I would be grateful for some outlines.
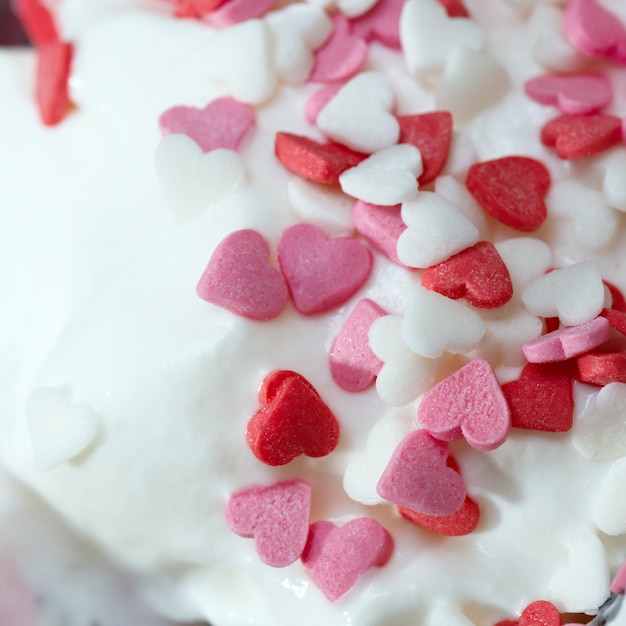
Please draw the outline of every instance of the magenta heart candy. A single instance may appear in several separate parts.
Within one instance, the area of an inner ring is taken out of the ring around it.
[[[382,566],[390,559],[393,549],[393,541],[390,535],[380,523],[370,517],[355,518],[341,527],[337,527],[329,521],[322,521],[312,524],[309,531],[309,538],[301,558],[305,569],[317,586],[322,590],[329,600],[334,601],[351,589],[363,573],[372,566]]]
[[[230,97],[224,97],[211,102],[203,109],[184,106],[177,106],[169,109],[162,114],[159,119],[160,130],[164,136],[175,133],[186,135],[196,142],[205,153],[220,148],[224,149],[237,150],[241,142],[254,123],[254,112],[253,108]]]
[[[465,499],[466,491],[464,482],[459,473],[447,465],[448,453],[447,444],[432,437],[426,430],[419,429],[412,432],[400,442],[393,454],[377,485],[377,493],[384,499],[422,514],[441,516],[451,515],[460,509]]]
[[[475,359],[441,382],[425,394],[418,409],[418,419],[422,427],[438,439],[445,441],[453,441],[464,437],[471,446],[482,451],[494,450],[504,442],[509,432],[511,424],[510,411],[497,379],[489,363],[482,359]]]
[[[283,309],[288,299],[288,289],[282,274],[269,264],[269,245],[258,232],[248,229],[232,232],[216,248],[197,285],[197,295],[204,300],[222,307],[236,314],[253,319],[266,320],[277,316]]]
[[[268,565],[275,567],[285,567],[300,558],[305,547],[309,531],[309,519],[311,503],[311,489],[309,484],[302,480],[291,480],[264,487],[256,486],[239,490],[230,497],[225,509],[225,519],[230,529],[240,536],[249,538],[254,537],[256,550],[261,560]]]
[[[302,314],[309,315],[325,311],[346,301],[361,287],[370,274],[372,262],[372,258],[368,249],[359,241],[350,237],[339,237],[328,240],[324,234],[318,227],[311,224],[297,224],[284,231],[278,244],[278,260],[286,280],[296,308]]]

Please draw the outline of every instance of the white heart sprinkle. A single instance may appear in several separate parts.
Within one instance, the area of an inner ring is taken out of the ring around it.
[[[518,294],[531,281],[543,275],[552,267],[553,262],[551,248],[542,240],[531,237],[518,237],[500,241],[494,245],[508,269],[513,287],[514,295]]]
[[[31,393],[27,401],[26,418],[36,463],[41,470],[49,470],[73,459],[86,450],[95,439],[97,432],[97,418],[95,413],[85,406],[71,404],[64,390],[51,387],[39,387]]]
[[[414,199],[417,195],[418,184],[417,179],[422,172],[422,161],[420,151],[410,144],[398,144],[375,153],[354,167],[343,172],[339,177],[340,186],[344,192],[360,200],[374,204],[389,206]]]
[[[313,67],[314,61],[314,50],[323,44],[332,32],[333,22],[323,8],[311,5],[299,4],[286,6],[281,10],[269,12],[265,19],[273,36],[274,62],[279,78],[284,82],[291,85],[297,85],[306,81]]]
[[[376,389],[382,401],[391,406],[403,406],[410,403],[432,386],[439,374],[443,369],[448,361],[449,357],[445,356],[437,360],[424,358],[416,354],[407,347],[402,335],[402,318],[395,316],[385,316],[376,320],[370,327],[369,336],[370,347],[377,357],[385,362],[376,379]]]
[[[184,223],[197,217],[212,204],[237,191],[245,181],[245,170],[241,159],[236,152],[224,149],[216,149],[204,154],[200,147],[186,135],[172,134],[162,139],[157,149],[155,157],[155,167],[161,186],[176,219],[180,223]]]
[[[594,610],[604,602],[610,582],[609,570],[605,548],[600,539],[594,534],[590,532],[583,532],[574,538],[569,547],[569,562],[567,566],[555,574],[549,584],[549,600],[562,610],[569,612],[582,612]]]
[[[479,240],[485,240],[490,239],[489,234],[489,228],[486,213],[480,206],[470,193],[465,185],[460,182],[456,177],[449,175],[440,175],[435,181],[435,193],[440,197],[448,201],[464,215],[479,231]],[[475,154],[472,162],[476,161]]]
[[[449,54],[443,73],[436,90],[436,99],[437,107],[451,112],[455,120],[462,121],[470,120],[499,101],[504,96],[508,90],[510,82],[506,70],[492,57],[484,52],[475,50],[462,46],[457,46]]]
[[[456,301],[422,287],[417,287],[408,298],[402,326],[402,334],[407,345],[414,353],[427,358],[438,358],[445,352],[458,353],[465,353],[475,348],[484,336],[485,326],[479,315],[462,301]]]
[[[573,444],[576,450],[584,457],[597,460],[612,460],[626,455],[626,421],[624,417],[626,413],[626,383],[613,382],[603,387],[596,393],[590,395],[586,400],[582,411],[574,422],[573,431]]]
[[[399,260],[409,267],[426,268],[441,262],[479,241],[479,233],[476,227],[452,204],[443,198],[432,192],[419,192],[416,199],[402,204],[401,216],[407,227],[398,240],[397,251]]]
[[[572,222],[574,235],[577,241],[587,247],[595,250],[607,245],[617,232],[618,216],[614,210],[608,205],[600,192],[587,186],[576,180],[564,180],[553,184],[546,199],[548,212]]]
[[[274,66],[272,37],[268,26],[263,20],[251,19],[215,32],[207,54],[203,61],[211,77],[224,85],[229,94],[239,101],[250,104],[261,104],[273,94],[277,83],[277,74]]]
[[[397,143],[400,131],[398,122],[392,113],[395,101],[391,85],[382,73],[371,71],[360,73],[345,84],[320,112],[317,118],[317,125],[328,137],[355,150],[369,154],[392,146]]]
[[[618,536],[626,533],[626,498],[624,498],[624,486],[626,482],[626,457],[622,457],[613,463],[606,475],[600,483],[598,493],[592,507],[592,513],[594,522],[600,531],[611,536]]]
[[[391,417],[378,420],[370,430],[364,450],[354,454],[346,468],[343,481],[344,489],[350,498],[367,505],[374,505],[386,502],[377,493],[376,487],[380,478],[397,446],[412,428],[409,421]]]
[[[613,208],[626,213],[626,153],[620,150],[617,150],[609,155],[605,161],[605,170],[602,190],[606,201]]]
[[[596,317],[604,307],[605,292],[600,273],[592,261],[585,261],[562,269],[555,270],[537,278],[526,286],[522,292],[522,299],[526,307],[531,313],[544,317],[553,317],[558,316],[563,325],[572,326],[582,324]]]
[[[484,35],[475,22],[466,18],[449,18],[441,3],[436,0],[408,0],[403,7],[400,20],[400,38],[407,68],[414,77],[421,79],[427,78],[445,64],[453,48],[460,46],[475,50],[480,49],[484,43]]]

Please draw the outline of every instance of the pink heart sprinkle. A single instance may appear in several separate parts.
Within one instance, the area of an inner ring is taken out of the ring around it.
[[[254,109],[248,105],[229,97],[224,97],[211,102],[203,109],[184,106],[177,106],[169,109],[162,114],[159,119],[160,130],[163,136],[175,133],[184,134],[194,140],[205,153],[219,148],[237,150],[246,134],[254,124]]]
[[[288,299],[288,289],[282,274],[269,264],[270,249],[268,244],[258,232],[248,229],[230,233],[216,248],[197,285],[197,295],[204,300],[222,307],[236,314],[253,319],[264,320],[276,317],[283,309]]]
[[[611,84],[604,75],[597,74],[564,75],[546,74],[533,78],[525,83],[525,91],[527,95],[538,103],[557,106],[563,113],[572,114],[588,114],[600,112],[609,102],[612,96]]]
[[[388,47],[393,49],[400,50],[401,46],[399,30],[400,17],[405,0],[379,0],[372,9],[363,15],[351,20],[351,29],[353,33],[369,42],[376,40]]]
[[[403,439],[395,450],[377,485],[377,493],[384,499],[422,514],[441,516],[451,515],[460,509],[466,497],[466,488],[460,473],[447,465],[448,453],[447,444],[432,437],[426,430],[419,429],[412,432]]]
[[[216,28],[225,28],[229,26],[243,22],[247,20],[261,17],[266,14],[273,5],[276,0],[228,0],[216,9],[202,15],[202,19]]]
[[[615,15],[598,4],[593,0],[571,0],[568,4],[563,15],[563,29],[570,43],[580,52],[590,57],[595,58],[607,57],[621,63],[626,63],[626,29]]]
[[[317,118],[322,109],[327,105],[343,86],[340,84],[332,84],[330,85],[326,85],[315,91],[307,100],[305,104],[305,117],[307,122],[312,125],[316,124]]]
[[[370,327],[375,320],[388,314],[378,304],[368,298],[359,301],[349,316],[332,345],[330,352],[330,365],[332,377],[339,386],[348,391],[357,392],[365,389],[373,383],[384,363],[370,349],[368,335]]]
[[[605,317],[598,317],[590,321],[575,327],[564,327],[542,336],[526,344],[522,348],[524,354],[530,363],[545,363],[561,361],[584,354],[599,346],[609,338],[610,332],[610,323]]]
[[[401,217],[401,205],[387,206],[377,205],[358,200],[352,207],[352,217],[355,227],[359,233],[370,245],[384,254],[392,261],[402,267],[406,267],[397,257],[397,243],[400,236],[407,228]]]
[[[497,379],[489,363],[482,359],[475,359],[441,382],[425,394],[418,410],[418,419],[421,425],[436,438],[446,441],[453,441],[464,437],[471,446],[482,451],[494,450],[506,440],[511,424],[510,411]]]
[[[297,224],[284,231],[278,245],[278,260],[297,310],[305,316],[325,311],[346,301],[361,287],[370,274],[372,263],[371,253],[361,242],[350,237],[339,237],[328,240],[322,230],[311,224]]]
[[[311,503],[311,489],[309,484],[302,480],[291,480],[264,487],[251,487],[240,490],[233,494],[226,505],[225,512],[226,522],[231,530],[242,537],[254,537],[256,550],[260,558],[265,564],[275,567],[285,567],[300,558],[306,544],[309,531],[309,519]]]
[[[610,585],[610,592],[617,594],[624,594],[626,590],[626,561],[624,561],[618,570]]]
[[[365,571],[374,566],[383,566],[390,559],[393,549],[393,541],[391,536],[381,524],[374,519],[364,517],[354,519],[339,528],[329,521],[316,522],[310,526],[308,541],[301,558],[305,569],[314,582],[323,592],[330,601],[334,601],[350,590]]]
[[[315,82],[332,83],[346,80],[355,75],[366,60],[368,47],[364,39],[351,33],[349,22],[345,16],[338,14],[333,19],[334,28],[330,37],[315,52],[314,66],[308,80]]]

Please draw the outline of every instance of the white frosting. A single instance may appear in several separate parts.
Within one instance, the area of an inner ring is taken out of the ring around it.
[[[42,129],[32,99],[33,56],[29,51],[0,53],[0,83],[3,87],[0,211],[0,275],[5,297],[0,316],[2,443],[6,465],[75,528],[97,544],[111,559],[140,577],[146,598],[166,616],[180,620],[207,619],[215,626],[284,626],[296,619],[300,625],[406,626],[436,622],[438,614],[450,616],[450,623],[485,625],[514,615],[535,599],[550,599],[563,610],[595,609],[605,586],[583,607],[567,605],[563,571],[579,537],[600,537],[607,555],[594,560],[614,571],[626,556],[626,537],[602,537],[594,521],[592,505],[613,461],[582,457],[572,444],[572,434],[547,434],[513,431],[502,448],[482,454],[461,443],[451,446],[472,497],[481,505],[480,527],[467,537],[441,538],[400,519],[391,505],[364,506],[350,499],[342,487],[345,468],[365,449],[369,430],[382,419],[399,420],[408,428],[415,426],[415,404],[393,409],[382,402],[374,388],[360,394],[345,393],[331,380],[327,350],[357,299],[371,297],[392,314],[403,315],[404,303],[420,279],[375,253],[374,271],[363,289],[346,304],[322,316],[302,317],[291,306],[270,322],[252,322],[199,300],[194,287],[218,242],[234,229],[255,228],[267,238],[274,252],[280,232],[298,219],[288,204],[287,186],[293,177],[272,157],[274,132],[281,130],[318,136],[304,121],[304,101],[316,86],[284,87],[256,111],[256,127],[240,150],[248,182],[192,220],[181,224],[171,211],[156,175],[154,157],[159,143],[158,116],[169,107],[180,104],[202,106],[226,90],[212,85],[205,61],[215,33],[197,21],[172,19],[164,7],[121,1],[83,3],[67,0],[60,16],[77,49],[70,90],[77,107],[58,128]],[[229,532],[223,517],[224,503],[234,490],[255,483],[269,483],[292,477],[309,479],[313,488],[312,521],[327,519],[340,523],[360,515],[374,516],[392,533],[396,548],[388,565],[368,571],[348,594],[331,604],[312,583],[299,562],[284,569],[270,569],[257,559],[252,542]],[[539,145],[538,129],[555,111],[530,102],[519,89],[524,80],[543,71],[529,50],[527,12],[513,8],[504,0],[467,0],[467,6],[487,35],[484,50],[506,69],[512,87],[499,103],[456,129],[460,145],[470,139],[480,160],[513,153],[541,157],[556,180],[572,177],[600,189],[601,159],[588,163],[562,163]],[[300,458],[279,469],[258,462],[245,444],[245,425],[258,406],[257,389],[265,374],[275,369],[294,369],[310,380],[339,419],[343,433],[337,451],[321,459]],[[85,407],[97,417],[99,430],[89,449],[49,471],[39,470],[28,430],[25,408],[31,393],[42,386],[63,389],[72,404]],[[626,228],[601,250],[579,247],[568,222],[551,216],[536,236],[551,244],[556,267],[594,258],[604,277],[626,290],[624,259]],[[373,44],[366,68],[384,72],[393,86],[399,114],[432,109],[435,91],[406,74],[401,54]],[[499,355],[493,366],[519,365],[491,335],[472,354]],[[511,237],[511,232],[482,216],[486,236],[498,241]],[[484,317],[494,324],[524,312],[518,298],[499,320],[496,312]],[[577,417],[591,389],[579,386]],[[451,372],[463,362],[459,356],[448,365]],[[616,98],[612,106],[619,115],[624,107]],[[450,171],[462,182],[463,169]]]

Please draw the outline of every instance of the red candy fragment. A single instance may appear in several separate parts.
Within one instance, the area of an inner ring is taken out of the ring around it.
[[[301,558],[305,570],[330,601],[335,601],[351,589],[366,570],[374,566],[383,566],[391,557],[393,549],[393,541],[391,536],[380,523],[371,518],[361,517],[352,520],[341,527],[337,527],[329,521],[321,521],[311,525],[307,544]]]
[[[259,398],[261,407],[249,421],[246,432],[246,440],[254,455],[265,464],[272,466],[284,465],[302,454],[312,457],[322,457],[334,451],[339,439],[339,424],[334,415],[308,380],[298,373],[287,370],[277,370],[266,376],[259,391]]]
[[[68,81],[70,73],[73,54],[73,47],[70,43],[54,42],[39,46],[37,60],[36,99],[42,121],[45,125],[50,126],[58,124],[66,115],[70,107],[70,101],[68,89]]]
[[[457,299],[465,297],[470,304],[477,307],[490,309],[500,307],[510,300],[513,294],[513,288],[508,270],[493,244],[489,242],[480,242],[456,254],[440,264],[427,268],[424,272],[422,278],[422,285],[428,289],[439,293],[452,299]]]
[[[610,308],[619,311],[626,313],[626,299],[619,288],[613,284],[608,281],[603,280],[605,287],[609,290],[611,297],[612,302]]]
[[[39,0],[13,0],[12,6],[30,40],[34,45],[39,46],[59,42],[59,36],[53,16],[44,4]]]
[[[476,528],[480,518],[480,510],[478,504],[470,497],[466,496],[461,508],[453,514],[446,516],[435,516],[422,514],[407,508],[399,506],[398,510],[401,515],[410,521],[426,529],[438,534],[446,536],[461,536],[471,534]]]
[[[605,114],[585,115],[562,115],[546,123],[541,130],[541,141],[545,146],[556,148],[557,155],[563,159],[575,159],[588,157],[605,151],[622,141],[622,121],[618,117]]]
[[[617,331],[623,335],[626,335],[626,313],[618,310],[612,309],[603,309],[600,315],[605,318],[606,318],[611,328]]]
[[[603,386],[615,382],[626,383],[626,352],[617,352],[613,353],[596,353],[583,355],[576,360],[578,371],[578,377],[581,382],[599,386]]]
[[[284,132],[278,132],[275,139],[275,154],[279,161],[288,169],[306,179],[325,184],[338,184],[340,174],[346,170],[355,166],[368,156],[354,151],[340,144],[332,142],[321,144],[306,137]]]
[[[548,215],[544,199],[550,187],[550,175],[543,163],[532,158],[520,156],[510,156],[471,165],[466,180],[467,188],[485,210],[497,220],[510,227],[525,232],[536,231],[543,223]]]
[[[217,8],[227,0],[175,0],[175,16],[183,18],[186,17],[199,17],[203,14],[207,13]]]
[[[572,385],[572,377],[570,369],[561,365],[528,363],[523,369],[519,379],[502,385],[502,391],[510,409],[512,426],[516,428],[549,432],[568,432],[572,427],[574,407]]]
[[[470,15],[461,0],[437,0],[445,9],[449,17],[458,17],[469,18]]]
[[[425,185],[437,178],[445,166],[449,153],[452,136],[452,115],[447,111],[437,111],[433,112],[415,115],[399,116],[397,119],[400,126],[400,134],[399,143],[408,143],[419,149],[422,157],[423,170],[418,179],[419,185]]]
[[[540,600],[532,603],[525,608],[522,613],[519,620],[519,626],[562,626],[562,618],[557,608],[551,602]]]

